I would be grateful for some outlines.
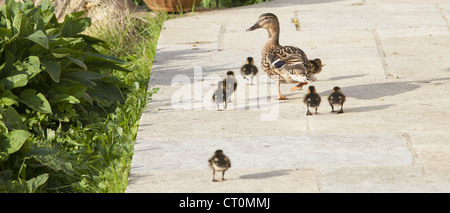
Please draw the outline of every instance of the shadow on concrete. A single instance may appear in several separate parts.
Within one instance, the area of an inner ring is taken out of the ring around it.
[[[148,172],[135,172],[129,176],[128,180],[128,184],[137,184],[139,180],[140,181],[141,181],[146,178],[154,176],[154,175]]]
[[[257,173],[245,175],[240,176],[239,179],[263,179],[275,177],[280,176],[287,175],[292,171],[290,170],[274,170],[274,171],[259,173]]]
[[[349,75],[334,77],[329,78],[329,80],[335,81],[338,80],[348,79],[362,77],[368,74],[358,74],[356,75]]]
[[[155,56],[155,61],[157,62],[160,60],[164,59],[177,60],[175,61],[184,60],[190,60],[197,59],[202,57],[202,54],[214,51],[214,49],[205,48],[201,48],[193,49],[188,45],[193,45],[191,44],[186,44],[185,43],[186,47],[185,49],[173,50],[167,50],[163,48],[157,49],[158,55],[159,56]]]
[[[388,108],[392,106],[395,106],[395,104],[375,105],[377,106],[364,106],[358,107],[346,108],[344,103],[344,113],[350,112],[348,113],[360,112],[364,112],[375,111],[382,110]]]
[[[411,82],[387,82],[385,83],[378,83],[358,85],[346,87],[341,87],[341,91],[348,97],[357,98],[355,99],[372,100],[377,99],[388,96],[393,96],[412,91],[420,88],[420,86]],[[331,89],[320,93],[321,96],[327,97],[332,91],[332,87]],[[340,85],[335,85],[338,86]]]

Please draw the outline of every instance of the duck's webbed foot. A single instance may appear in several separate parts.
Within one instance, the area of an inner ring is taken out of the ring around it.
[[[273,99],[275,100],[288,100],[288,98],[284,96],[279,96],[275,98]]]
[[[291,91],[294,92],[299,89],[302,89],[303,86],[308,84],[308,82],[302,82],[291,88]]]

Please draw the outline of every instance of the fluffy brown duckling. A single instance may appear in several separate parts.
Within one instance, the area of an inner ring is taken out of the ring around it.
[[[343,113],[343,105],[345,101],[346,97],[345,96],[341,91],[340,87],[337,86],[333,88],[333,92],[329,95],[328,100],[332,109],[332,112],[336,112],[334,110],[334,106],[339,106],[341,107],[340,111],[337,112],[339,113]]]
[[[218,172],[222,172],[222,176],[221,181],[225,180],[224,177],[225,171],[229,169],[231,166],[231,162],[228,157],[224,155],[222,150],[218,149],[220,150],[216,150],[213,156],[208,160],[210,168],[213,170],[213,175],[212,182],[217,182],[216,178],[215,180],[215,175],[216,171]]]
[[[220,81],[217,83],[218,87],[215,91],[212,97],[211,101],[217,105],[217,110],[220,111],[221,111],[219,105],[222,104],[224,105],[224,110],[226,110],[227,106],[226,88],[224,86],[223,81]]]
[[[258,68],[254,65],[254,61],[252,57],[248,57],[245,64],[241,67],[241,74],[248,82],[249,80],[248,78],[252,79],[250,81],[251,83],[249,84],[253,85],[253,80],[254,76],[258,73]]]
[[[309,86],[308,92],[305,97],[303,101],[307,106],[307,114],[305,115],[312,115],[311,111],[309,110],[310,106],[311,108],[315,108],[315,114],[317,114],[317,110],[319,106],[321,101],[321,97],[320,96],[316,91],[315,87],[313,86]]]
[[[321,72],[322,71],[322,67],[325,65],[323,64],[322,63],[321,59],[315,58],[317,59],[311,60],[310,61],[311,65],[312,63],[312,67],[311,69],[313,74],[315,74],[315,75]]]

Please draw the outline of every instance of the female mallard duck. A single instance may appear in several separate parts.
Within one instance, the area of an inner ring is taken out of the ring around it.
[[[287,98],[281,95],[280,88],[280,83],[300,83],[290,89],[294,91],[309,83],[311,81],[316,81],[313,71],[314,67],[308,59],[305,53],[300,48],[289,46],[281,46],[279,43],[280,28],[277,16],[271,13],[266,13],[261,15],[255,24],[246,31],[252,31],[260,28],[264,28],[268,31],[269,37],[262,51],[262,69],[267,73],[269,77],[277,82],[278,96],[278,100],[286,100]]]
[[[224,177],[225,171],[229,168],[231,167],[231,163],[229,159],[229,158],[224,155],[222,150],[218,149],[220,150],[216,150],[214,154],[208,161],[210,167],[213,171],[213,177],[212,181],[214,182],[218,182],[217,181],[215,178],[215,172],[222,172],[222,181],[225,180]]]
[[[253,85],[253,80],[254,76],[258,73],[258,69],[257,68],[254,64],[254,61],[252,57],[248,57],[245,64],[241,67],[241,75],[248,81],[249,81],[248,77],[250,77],[251,81],[250,81],[251,83],[249,84]]]
[[[334,106],[340,106],[341,108],[339,112],[337,113],[343,113],[343,104],[345,101],[345,95],[341,92],[340,88],[336,86],[336,87],[333,88],[333,92],[329,95],[328,100],[330,105],[332,109],[332,112],[334,112]]]
[[[317,111],[321,101],[321,97],[320,96],[316,91],[315,87],[313,86],[309,86],[308,92],[305,97],[303,101],[307,106],[307,114],[305,115],[312,115],[311,111],[309,109],[310,107],[315,108],[315,114],[318,114]]]

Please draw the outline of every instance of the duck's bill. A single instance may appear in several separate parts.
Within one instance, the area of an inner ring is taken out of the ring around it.
[[[257,23],[255,24],[246,30],[246,32],[255,30],[260,28],[261,27],[257,24],[259,23]]]

